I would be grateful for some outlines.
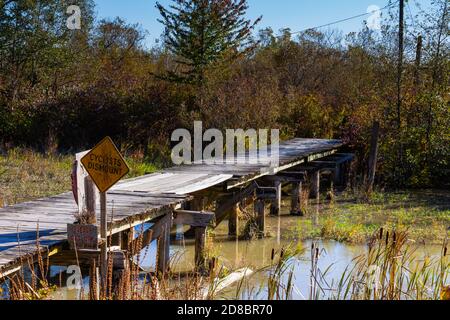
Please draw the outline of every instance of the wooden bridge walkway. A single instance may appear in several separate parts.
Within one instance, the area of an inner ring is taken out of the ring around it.
[[[109,224],[108,230],[115,234],[171,213],[193,198],[196,192],[207,190],[212,187],[223,186],[224,191],[237,188],[269,174],[265,169],[270,159],[258,159],[255,164],[246,164],[243,158],[238,158],[234,161],[215,165],[198,163],[171,168],[157,173],[121,182],[110,190],[107,197],[107,209]],[[43,255],[51,256],[67,243],[67,224],[74,222],[74,214],[79,210],[71,192],[19,204],[0,209],[0,278],[19,270],[28,257],[35,257],[40,250]],[[279,165],[272,169],[276,173],[331,155],[344,145],[340,140],[294,139],[280,144],[279,153]]]

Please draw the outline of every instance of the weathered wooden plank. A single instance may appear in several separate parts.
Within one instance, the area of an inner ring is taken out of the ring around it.
[[[118,189],[116,190],[108,193],[108,194],[113,196],[118,195],[118,196],[123,195],[135,197],[150,198],[161,198],[174,199],[178,199],[182,201],[186,199],[186,195],[181,195],[174,193],[148,193],[148,191],[128,191],[124,189]]]
[[[211,212],[188,211],[186,210],[174,210],[174,220],[173,225],[188,225],[194,227],[207,227],[214,218],[215,214]]]

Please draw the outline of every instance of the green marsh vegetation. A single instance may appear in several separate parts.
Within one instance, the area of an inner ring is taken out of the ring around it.
[[[308,217],[299,221],[293,232],[301,238],[317,238],[334,240],[357,244],[366,243],[375,231],[381,228],[408,231],[409,238],[419,244],[440,244],[447,236],[450,225],[450,192],[441,190],[406,190],[397,192],[391,191],[377,192],[372,195],[370,201],[358,201],[358,196],[348,192],[340,195],[332,202],[323,202],[318,209],[314,203],[308,207]],[[311,218],[315,214],[317,224],[312,223]]]

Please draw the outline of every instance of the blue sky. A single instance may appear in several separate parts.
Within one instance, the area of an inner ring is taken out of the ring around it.
[[[249,6],[248,17],[254,19],[260,15],[264,16],[262,22],[259,24],[258,29],[270,26],[276,32],[282,28],[289,28],[293,31],[314,27],[367,12],[367,8],[373,4],[381,8],[388,4],[388,0],[249,0]],[[96,5],[97,19],[106,18],[112,18],[119,16],[123,18],[130,23],[139,23],[143,29],[147,31],[148,35],[146,41],[147,46],[151,46],[155,40],[159,38],[163,30],[163,26],[156,21],[159,16],[158,10],[155,7],[156,0],[95,0]],[[367,16],[340,23],[333,26],[334,29],[338,29],[345,33],[359,30]],[[423,7],[427,6],[430,0],[410,0],[410,8],[413,15],[416,7],[413,2],[419,2]],[[160,0],[159,2],[164,5],[168,5],[172,1],[168,0]]]

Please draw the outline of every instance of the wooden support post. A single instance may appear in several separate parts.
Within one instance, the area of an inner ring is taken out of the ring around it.
[[[205,264],[206,260],[205,255],[206,231],[206,227],[195,227],[195,261],[196,271],[201,273],[205,272]]]
[[[116,297],[116,299],[124,299],[121,295],[121,282],[123,288],[123,283],[124,277],[126,274],[126,270],[122,269],[118,269],[116,270],[114,269],[112,273],[112,285],[111,283],[112,291],[112,295]]]
[[[96,300],[96,301],[100,300],[100,289],[99,284],[100,286],[99,279],[99,269],[96,265],[95,259],[93,259],[91,265],[90,263],[89,279],[90,277],[89,284],[89,294],[90,300]]]
[[[229,236],[238,236],[239,222],[239,217],[238,212],[239,208],[239,204],[235,204],[231,209],[229,215],[229,219],[228,223],[229,229]]]
[[[110,257],[112,260],[112,275],[111,279],[112,281],[111,286],[112,292],[109,292],[110,295],[114,295],[119,298],[120,294],[120,284],[126,272],[129,268],[129,263],[125,252],[121,250],[117,251],[110,251]]]
[[[320,194],[320,170],[317,170],[312,173],[311,189],[310,194],[310,198],[316,199],[319,200]]]
[[[350,174],[351,162],[349,161],[345,161],[343,165],[343,185],[347,188],[349,184],[350,178]]]
[[[94,183],[90,177],[86,176],[84,179],[84,194],[85,208],[86,212],[89,217],[92,217],[92,221],[88,222],[94,224],[96,223],[96,200],[95,187]]]
[[[151,243],[153,239],[153,230],[150,229],[146,231],[142,234],[142,239],[141,244],[142,248],[140,249],[143,249],[151,244]]]
[[[93,210],[94,213],[95,211],[96,202],[99,197],[99,192],[97,188],[81,163],[81,159],[89,152],[87,151],[76,154],[76,168],[72,174],[72,186],[75,199],[78,205],[78,211],[81,215],[86,211]]]
[[[254,209],[256,217],[256,219],[258,227],[258,231],[260,236],[263,237],[265,236],[265,203],[263,199],[257,199],[254,205]]]
[[[334,185],[339,186],[341,185],[342,179],[342,175],[341,164],[336,164],[334,172]]]
[[[120,238],[121,242],[121,249],[124,250],[132,251],[132,248],[130,247],[132,244],[134,239],[135,233],[135,229],[133,228],[131,228],[127,230],[121,232]]]
[[[331,179],[330,186],[330,190],[328,191],[326,199],[330,201],[333,201],[335,196],[334,183],[333,179]]]
[[[77,224],[67,224],[67,235],[71,249],[92,249],[99,250],[99,229],[97,225],[96,208],[96,188],[92,180],[89,176],[86,176],[81,179],[82,191],[81,193],[78,189],[75,193],[79,195],[78,212],[79,220]]]
[[[106,288],[107,279],[108,265],[108,261],[107,250],[108,246],[107,239],[107,222],[106,199],[106,193],[102,192],[100,195],[100,235],[102,240],[101,247],[101,280],[105,290]]]
[[[120,233],[113,234],[111,237],[111,246],[118,247],[120,247],[122,250],[122,241],[121,236],[122,238],[122,233],[118,232]]]
[[[162,234],[158,238],[157,242],[158,250],[157,255],[158,253],[157,260],[157,273],[161,275],[165,274],[168,270],[169,266],[170,254],[170,230],[171,222],[169,225],[168,223],[163,226]]]
[[[304,214],[302,206],[302,189],[303,183],[300,181],[294,183],[294,186],[292,191],[291,200],[291,210],[290,214],[296,216],[303,216]]]
[[[347,167],[346,162],[342,162],[344,163],[341,163],[341,179],[340,183],[342,187],[346,187],[346,175],[347,169],[346,169]]]
[[[275,198],[272,203],[271,207],[271,211],[270,214],[274,216],[279,216],[281,211],[281,203],[282,189],[282,185],[281,181],[276,181],[275,184]]]
[[[252,196],[257,186],[254,182],[247,187],[239,192],[227,197],[220,199],[216,202],[215,216],[215,220],[216,226],[218,225],[229,216],[229,211],[233,206],[242,201],[247,197]]]

